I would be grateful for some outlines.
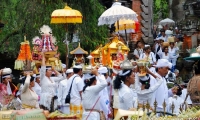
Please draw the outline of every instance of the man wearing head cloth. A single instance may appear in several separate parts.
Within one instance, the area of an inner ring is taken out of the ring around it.
[[[81,77],[82,75],[82,66],[79,64],[75,65],[74,65],[73,69],[74,75],[69,78],[67,84],[68,84],[66,90],[67,94],[68,93],[71,86],[71,90],[70,97],[71,97],[70,102],[70,113],[77,114],[78,117],[82,118],[82,103],[81,105],[82,96],[81,96],[84,85],[84,83]]]
[[[167,104],[168,96],[168,88],[166,84],[166,79],[164,77],[167,75],[168,71],[172,66],[172,64],[167,61],[169,60],[163,59],[159,59],[156,65],[155,64],[156,70],[156,71],[155,75],[159,77],[160,79],[161,77],[163,81],[162,83],[158,88],[156,91],[155,97],[157,102],[157,109],[155,110],[159,111],[163,111],[163,102],[165,101]]]
[[[99,72],[100,76],[105,78],[109,84],[108,88],[107,88],[105,88],[99,93],[101,97],[100,100],[101,109],[104,113],[107,119],[108,119],[109,114],[111,114],[110,107],[110,99],[108,98],[111,98],[111,93],[110,93],[108,93],[108,89],[109,89],[110,92],[111,92],[112,88],[111,85],[111,81],[112,83],[111,79],[108,78],[110,78],[107,73],[108,73],[108,69],[105,67],[100,67],[98,70],[98,74]],[[97,81],[97,84],[100,84],[100,82],[98,78],[99,77],[96,77]]]
[[[63,112],[61,113],[69,114],[71,114],[66,112],[68,111],[65,111],[66,103],[65,104],[65,99],[68,93],[69,92],[65,92],[67,91],[67,86],[69,86],[67,83],[71,76],[73,76],[73,69],[67,69],[65,73],[67,78],[62,81],[59,83],[58,92],[58,108]]]

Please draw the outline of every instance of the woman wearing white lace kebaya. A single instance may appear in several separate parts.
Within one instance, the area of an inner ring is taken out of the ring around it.
[[[118,90],[119,102],[118,110],[119,109],[128,110],[133,108],[137,108],[137,98],[134,97],[134,95],[133,91],[130,87],[131,84],[134,84],[135,80],[135,76],[134,72],[130,69],[131,70],[127,69],[126,69],[124,70],[119,73],[114,81],[114,89]]]
[[[49,66],[46,66],[45,63],[45,57],[43,52],[42,55],[42,65],[40,71],[40,78],[41,82],[40,80],[41,89],[40,104],[42,108],[46,110],[50,110],[50,112],[54,111],[57,106],[57,99],[56,92],[55,92],[57,88],[56,83],[54,82],[58,81],[63,78],[61,74],[57,71],[51,68],[53,67]],[[57,77],[50,77],[52,76],[52,72],[54,72],[55,73]]]
[[[83,116],[82,115],[82,120],[100,120],[100,98],[101,96],[99,95],[100,91],[102,91],[108,85],[106,80],[104,76],[100,76],[100,73],[99,75],[96,69],[91,71],[92,74],[85,74],[84,77],[85,81],[84,79],[85,86],[83,87],[82,98],[82,105],[84,109]],[[97,77],[100,83],[98,85],[96,79]]]

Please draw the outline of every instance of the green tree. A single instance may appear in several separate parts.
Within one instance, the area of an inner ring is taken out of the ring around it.
[[[164,19],[168,17],[169,15],[169,5],[168,0],[153,0],[153,16],[154,22],[157,22],[157,20],[162,19]]]
[[[27,39],[31,42],[34,36],[40,36],[39,31],[38,31],[41,26],[45,24],[50,26],[52,28],[53,34],[57,39],[58,44],[60,53],[65,53],[65,45],[62,41],[65,39],[66,29],[66,24],[50,24],[51,14],[54,10],[64,8],[64,4],[63,0],[0,0],[0,5],[1,13],[0,20],[6,25],[1,29],[0,36],[0,53],[5,53],[6,52],[8,56],[15,57],[18,55],[20,44],[23,40],[24,33],[27,35]],[[106,27],[97,27],[98,18],[102,13],[104,11],[104,7],[96,0],[67,0],[68,6],[81,12],[83,16],[83,24],[72,24],[68,25],[68,33],[72,33],[76,30],[78,30],[81,41],[81,46],[87,50],[92,50],[99,44],[105,42],[105,38],[108,32]],[[66,54],[61,54],[64,55]]]

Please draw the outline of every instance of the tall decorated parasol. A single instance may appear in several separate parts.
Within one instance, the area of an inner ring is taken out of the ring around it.
[[[119,31],[120,24],[119,26],[119,22],[122,18],[122,22],[124,20],[129,20],[138,21],[137,17],[138,15],[131,9],[127,7],[123,6],[122,6],[120,2],[114,2],[112,6],[110,7],[112,8],[110,8],[105,11],[104,12],[98,19],[98,23],[99,27],[101,25],[110,25],[116,22],[117,22],[117,27]],[[127,34],[126,36],[126,41],[127,39]]]
[[[139,22],[137,21],[132,20],[128,19],[121,19],[117,22],[115,22],[115,29],[116,27],[115,31],[117,34],[117,32],[121,34],[125,33],[126,37],[126,41],[127,39],[127,33],[134,33],[138,31],[139,29]]]
[[[159,24],[163,26],[168,25],[172,25],[176,23],[172,20],[168,18],[165,19],[160,21]]]
[[[82,14],[77,10],[75,10],[66,5],[64,9],[58,9],[53,11],[51,15],[51,23],[53,24],[72,23],[82,23]],[[64,41],[66,45],[66,65],[68,68],[68,60],[69,50],[68,48],[69,42],[67,39]]]
[[[128,19],[136,21],[138,20],[137,17],[138,15],[131,9],[127,7],[123,6],[122,6],[120,2],[116,2],[110,7],[112,8],[110,8],[105,11],[104,12],[99,18],[98,20],[98,24],[99,26],[102,25],[108,25],[112,24],[121,19]]]

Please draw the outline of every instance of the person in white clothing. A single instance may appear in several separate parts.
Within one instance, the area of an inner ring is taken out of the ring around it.
[[[161,59],[162,55],[162,51],[161,40],[163,38],[156,38],[155,41],[154,51],[156,60]]]
[[[67,69],[66,74],[66,76],[67,78],[59,83],[58,92],[58,107],[61,111],[63,113],[68,114],[70,113],[65,113],[68,111],[65,111],[66,105],[65,100],[68,93],[66,92],[67,90],[66,89],[68,85],[67,82],[69,81],[67,81],[73,74],[73,69]]]
[[[190,95],[186,95],[188,94],[187,91],[187,83],[181,83],[182,91],[182,93],[180,97],[184,100],[185,103],[186,101],[187,105],[191,106],[192,104],[192,102],[190,98]]]
[[[57,101],[56,90],[57,90],[56,81],[60,81],[58,80],[62,79],[62,75],[57,71],[50,66],[46,66],[45,62],[45,60],[46,62],[44,53],[42,53],[42,65],[40,71],[40,78],[41,82],[40,80],[41,89],[40,100],[39,102],[42,109],[49,110],[51,112],[52,112],[56,109],[57,105]],[[52,72],[54,72],[57,77],[50,77],[52,76]]]
[[[158,77],[154,74],[148,69],[147,68],[147,72],[150,73],[145,75],[147,76],[139,76],[141,77],[137,76],[140,74],[136,74],[135,85],[135,89],[137,93],[139,106],[137,107],[142,108],[143,104],[146,104],[147,102],[149,103],[151,108],[153,108],[153,103],[155,99],[152,98],[154,98],[153,96],[155,91],[156,91],[163,81],[162,79]],[[152,82],[153,78],[157,80],[157,83],[151,86],[150,83],[151,80]],[[154,77],[151,77],[152,76]]]
[[[156,93],[155,97],[157,102],[157,106],[156,111],[163,111],[163,102],[165,101],[167,104],[168,94],[168,89],[166,83],[166,81],[164,77],[167,75],[168,71],[172,66],[172,65],[168,60],[164,59],[159,59],[156,65],[155,64],[156,70],[156,71],[155,75],[162,79],[163,82],[162,83],[158,88],[156,91]]]
[[[124,70],[119,73],[114,81],[114,89],[118,90],[119,102],[119,104],[118,109],[129,110],[133,108],[137,108],[137,99],[134,99],[134,95],[133,91],[130,87],[131,84],[134,84],[135,80],[135,76],[134,72],[130,69],[126,69]]]
[[[65,92],[68,93],[70,92],[70,112],[71,114],[75,114],[80,118],[82,118],[82,98],[81,94],[83,89],[84,83],[81,77],[82,75],[82,66],[81,64],[77,64],[73,66],[73,69],[74,75],[69,78],[67,84],[68,84]],[[70,90],[71,87],[71,92]]]
[[[38,96],[38,100],[40,100],[41,89],[40,82],[40,74],[36,74],[35,78],[34,82],[35,80],[35,84],[33,88],[32,88],[36,93]]]
[[[167,46],[163,48],[162,57],[160,58],[164,59],[167,59],[169,62],[169,58],[168,47]]]
[[[143,48],[144,52],[142,55],[141,55],[139,60],[145,60],[149,62],[150,64],[150,69],[154,74],[155,72],[155,68],[153,67],[152,66],[156,64],[156,60],[155,56],[153,52],[151,52],[151,48],[150,45],[145,45],[144,50]]]
[[[63,78],[66,79],[67,78],[66,73],[67,69],[66,68],[66,64],[62,64],[62,72],[61,70]]]
[[[28,72],[26,72],[26,77],[25,81],[24,86],[22,89],[21,93],[21,97],[22,107],[24,108],[28,108],[32,109],[39,108],[38,97],[38,96],[35,91],[32,90],[32,86],[33,88],[35,84],[34,79],[34,77],[30,76],[30,73]]]
[[[143,50],[144,44],[142,41],[137,41],[136,46],[137,47],[134,51],[134,53],[133,53],[137,61],[138,60],[139,60],[141,54],[143,54]]]
[[[168,49],[169,55],[169,60],[172,64],[173,65],[172,68],[172,72],[174,72],[176,64],[177,59],[179,56],[179,52],[178,54],[179,48],[177,46],[176,47],[174,42],[170,42],[170,46],[168,47],[169,51]]]
[[[95,68],[91,73],[93,74],[89,74],[85,75],[85,81],[84,79],[85,86],[83,88],[83,94],[82,92],[83,99],[82,101],[84,110],[83,115],[83,119],[81,120],[100,120],[100,111],[101,113],[100,101],[101,95],[99,95],[100,91],[102,91],[108,85],[104,77],[98,74],[98,72]],[[98,85],[97,83],[97,79],[96,79],[97,77],[100,83]]]
[[[100,93],[101,99],[100,97],[101,108],[105,115],[106,119],[106,120],[110,117],[112,117],[111,114],[110,101],[107,87],[111,88],[109,90],[112,88],[110,83],[108,81],[108,86],[101,91]],[[107,82],[108,75],[107,72],[108,74],[108,69],[105,67],[100,67],[98,70],[98,72],[101,76],[102,74],[102,78],[104,76]],[[98,79],[99,78],[95,78],[97,79],[97,84],[98,84],[100,83]]]
[[[172,113],[173,110],[173,114],[178,115],[180,112],[180,107],[181,109],[184,102],[184,100],[179,96],[182,94],[182,90],[180,86],[176,86],[174,87],[175,89],[173,91],[173,96],[168,98],[168,102],[167,109],[168,112]],[[174,104],[174,109],[172,109],[172,104]]]

